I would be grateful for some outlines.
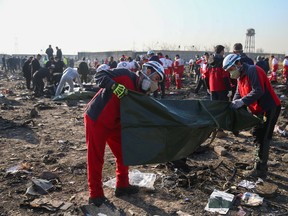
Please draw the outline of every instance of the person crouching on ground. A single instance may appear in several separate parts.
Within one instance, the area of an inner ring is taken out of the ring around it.
[[[229,72],[232,79],[237,79],[238,81],[237,89],[232,102],[232,108],[238,109],[245,105],[248,106],[251,112],[264,120],[264,123],[255,127],[253,134],[255,138],[254,142],[256,146],[256,155],[255,162],[253,169],[245,172],[243,176],[258,177],[266,178],[268,169],[267,164],[269,156],[269,150],[274,128],[281,110],[281,103],[263,69],[255,65],[250,65],[240,62],[241,56],[236,54],[230,54],[223,60],[223,69]]]
[[[58,86],[56,91],[55,96],[56,97],[60,95],[66,83],[68,83],[69,87],[69,92],[73,92],[74,90],[74,85],[73,80],[76,80],[78,84],[79,84],[82,89],[83,87],[83,86],[81,82],[80,77],[78,73],[78,69],[77,68],[73,68],[69,67],[64,71]]]
[[[44,95],[44,85],[45,87],[44,79],[48,80],[47,81],[47,83],[49,83],[52,76],[53,71],[54,67],[54,65],[52,65],[48,68],[41,68],[34,73],[33,76],[33,91],[34,91],[33,95],[36,97],[40,97]]]
[[[104,70],[97,72],[95,76],[96,84],[101,88],[87,106],[84,116],[84,120],[86,132],[87,156],[88,181],[89,191],[89,203],[99,206],[107,200],[104,195],[102,184],[102,172],[104,160],[105,145],[108,144],[116,159],[116,182],[115,197],[137,193],[139,191],[138,187],[132,186],[129,183],[128,172],[128,167],[123,164],[121,137],[120,101],[120,99],[128,93],[127,89],[137,91],[146,94],[150,94],[158,89],[158,84],[164,80],[164,69],[162,65],[155,61],[149,61],[143,64],[142,70],[135,73],[123,68],[108,70]]]

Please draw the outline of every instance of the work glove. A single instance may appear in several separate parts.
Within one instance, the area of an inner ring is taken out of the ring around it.
[[[230,98],[232,95],[232,91],[228,91],[227,97]]]
[[[124,96],[128,94],[128,91],[124,85],[116,83],[114,83],[111,88],[112,89],[114,94],[120,99]]]
[[[231,107],[234,109],[237,109],[243,106],[244,105],[244,101],[243,103],[242,99],[239,99],[232,101]]]

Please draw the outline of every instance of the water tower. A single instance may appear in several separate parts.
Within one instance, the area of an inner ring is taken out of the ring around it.
[[[249,29],[247,29],[245,44],[245,48],[244,48],[247,53],[255,52],[255,30],[251,28]]]

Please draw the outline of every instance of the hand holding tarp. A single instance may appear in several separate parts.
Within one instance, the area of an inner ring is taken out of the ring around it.
[[[114,83],[111,88],[112,89],[114,94],[120,99],[124,96],[128,94],[128,91],[124,85],[116,83]]]
[[[243,103],[242,99],[239,99],[232,101],[231,107],[234,109],[236,109],[240,108],[244,105],[244,101]]]
[[[230,98],[232,95],[232,91],[228,91],[227,97]]]

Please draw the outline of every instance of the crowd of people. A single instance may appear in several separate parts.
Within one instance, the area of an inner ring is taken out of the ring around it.
[[[129,184],[128,167],[123,164],[121,137],[120,100],[131,90],[158,97],[160,92],[161,98],[165,98],[165,91],[173,89],[177,90],[183,88],[182,80],[185,69],[185,61],[177,53],[173,60],[167,55],[149,50],[146,55],[138,56],[134,59],[130,56],[122,55],[117,61],[111,56],[106,60],[101,62],[95,61],[93,67],[95,68],[94,81],[100,89],[89,103],[86,109],[84,118],[86,134],[89,196],[89,203],[99,206],[107,201],[102,186],[102,170],[104,161],[105,145],[109,145],[116,159],[116,184],[115,197],[137,193],[139,189]],[[269,150],[274,128],[281,110],[281,103],[272,86],[271,82],[277,82],[278,62],[275,56],[271,56],[271,71],[268,59],[258,56],[255,62],[245,54],[241,43],[235,43],[233,47],[233,53],[225,56],[225,46],[217,45],[213,53],[205,52],[201,57],[197,56],[189,61],[189,70],[197,83],[193,93],[198,94],[203,89],[211,100],[230,101],[232,109],[239,109],[246,107],[254,114],[263,119],[263,123],[255,127],[253,132],[256,151],[255,163],[245,175],[255,177],[266,177],[268,168]],[[88,76],[90,72],[91,63],[87,62],[85,56],[76,68],[63,61],[62,52],[57,46],[55,55],[50,44],[46,51],[49,59],[42,68],[40,63],[41,55],[30,57],[23,63],[22,69],[26,82],[27,89],[31,89],[31,80],[34,95],[38,97],[44,94],[45,80],[47,86],[51,85],[53,90],[53,96],[58,96],[63,92],[64,86],[68,83],[70,92],[74,91],[74,80],[83,88],[83,84],[89,81]],[[288,66],[288,55],[283,62],[283,74],[287,86]],[[221,138],[227,135],[220,127],[217,132],[217,137]],[[239,131],[233,131],[234,136],[238,136]]]
[[[154,93],[155,98],[160,94],[162,99],[165,98],[165,93],[172,86],[177,89],[182,89],[182,78],[187,62],[177,54],[172,59],[167,55],[164,56],[161,52],[156,53],[152,50],[149,50],[146,55],[138,56],[134,59],[130,56],[123,55],[118,59],[114,60],[113,56],[99,62],[97,58],[93,61],[84,57],[77,66],[77,70],[80,76],[81,83],[88,83],[88,74],[99,71],[103,69],[124,68],[128,69],[133,72],[138,71],[144,63],[151,59],[159,62],[163,65],[165,72],[165,81],[159,85],[159,90]],[[54,95],[64,70],[68,67],[74,68],[76,59],[62,56],[62,51],[57,45],[55,53],[51,45],[44,51],[47,55],[47,60],[43,62],[43,57],[39,54],[35,56],[26,57],[18,57],[12,56],[6,59],[5,54],[2,58],[2,69],[11,71],[12,73],[21,69],[26,80],[26,85],[27,89],[31,89],[31,81],[33,84],[33,75],[41,66],[47,68],[51,67],[51,75],[43,77],[49,80],[48,84],[51,86],[50,93]],[[211,95],[215,101],[215,97],[222,99],[224,93],[218,93],[226,89],[234,94],[236,87],[236,81],[231,78],[228,84],[227,77],[225,83],[213,85],[219,77],[210,78],[214,74],[218,75],[218,73],[207,73],[211,68],[213,72],[217,66],[217,61],[223,54],[218,53],[216,49],[214,53],[205,52],[201,57],[198,55],[190,59],[188,64],[189,70],[197,82],[197,86],[194,91],[197,95],[201,88],[207,91],[207,95]],[[268,57],[259,56],[255,59],[255,64],[263,69],[271,82],[277,82],[279,79],[278,68],[278,61],[276,57],[272,55],[270,60]],[[233,52],[241,55],[242,61],[252,65],[254,61],[244,54],[242,44],[235,44]],[[282,74],[284,82],[287,83],[287,78],[288,74],[287,69],[287,55],[283,62],[283,72]],[[36,96],[43,96],[42,83],[40,89],[34,86],[32,88]],[[41,80],[39,79],[34,79],[35,82]],[[54,91],[51,89],[54,84]],[[215,57],[214,63],[208,61],[213,61]],[[219,45],[218,50],[222,47]],[[42,69],[40,73],[44,73]],[[232,95],[227,98],[231,98]]]

